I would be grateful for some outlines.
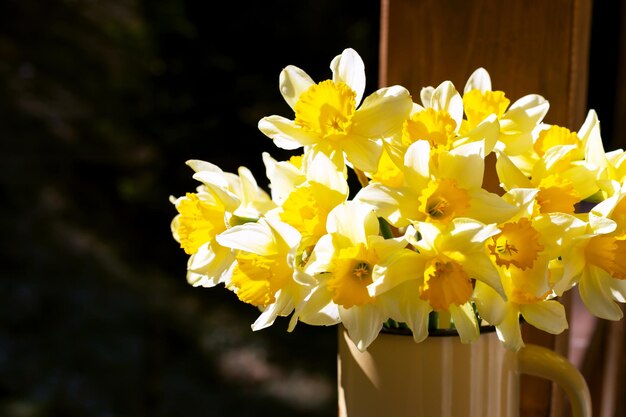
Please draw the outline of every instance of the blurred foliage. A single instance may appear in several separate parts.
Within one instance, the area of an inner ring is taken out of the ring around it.
[[[293,416],[327,416],[336,414],[336,329],[301,327],[287,334],[285,322],[278,321],[272,328],[253,333],[249,327],[258,314],[221,287],[208,290],[190,287],[185,280],[187,257],[170,236],[169,223],[176,212],[167,198],[195,189],[186,159],[206,159],[233,173],[241,164],[250,168],[263,186],[266,182],[260,156],[264,150],[280,157],[272,142],[256,129],[260,117],[289,112],[278,90],[278,74],[285,65],[295,64],[320,81],[330,76],[329,61],[346,47],[354,47],[365,59],[370,92],[376,85],[379,1],[322,1],[222,2],[218,8],[213,3],[177,0],[45,0],[6,0],[0,3],[0,185],[3,253],[0,286],[0,415],[10,417],[43,416]]]

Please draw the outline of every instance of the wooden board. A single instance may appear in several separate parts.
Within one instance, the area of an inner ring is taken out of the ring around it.
[[[490,74],[494,90],[502,90],[512,102],[529,93],[540,94],[550,102],[550,109],[545,121],[578,130],[586,115],[588,61],[591,24],[591,0],[381,0],[381,26],[379,80],[380,86],[400,84],[408,88],[416,99],[422,86],[435,85],[450,79],[461,92],[470,73],[483,66]],[[531,377],[524,377],[521,402],[522,416],[561,416],[563,408],[563,395],[548,382]],[[524,332],[524,341],[550,347],[565,355],[568,349],[568,332],[555,337],[526,325]],[[563,302],[569,308],[567,297]]]

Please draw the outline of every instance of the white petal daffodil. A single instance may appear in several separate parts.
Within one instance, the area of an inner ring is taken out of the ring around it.
[[[501,197],[482,188],[484,168],[483,149],[481,142],[473,142],[462,145],[452,150],[437,152],[436,165],[431,157],[431,147],[429,141],[421,140],[410,145],[405,155],[404,172],[404,181],[401,187],[392,187],[373,181],[356,194],[355,199],[367,203],[376,209],[378,215],[384,218],[396,227],[404,227],[411,223],[423,221],[446,223],[457,217],[470,217],[485,223],[497,223],[509,217],[517,211],[516,207],[504,201]]]
[[[326,233],[326,221],[328,214],[334,207],[347,200],[349,191],[348,183],[342,172],[338,171],[330,159],[324,153],[316,153],[310,161],[306,156],[295,160],[304,162],[298,171],[291,162],[278,162],[265,153],[264,158],[268,177],[270,181],[269,187],[272,191],[272,196],[280,202],[280,206],[266,215],[270,217],[276,217],[296,228],[302,235],[301,243],[303,250],[307,251],[314,246],[318,239]]]
[[[599,176],[608,171],[608,161],[604,154],[599,131],[599,122],[594,111],[590,111],[585,122],[578,132],[572,132],[565,127],[543,124],[536,129],[533,151],[523,156],[509,156],[500,152],[495,166],[504,189],[535,187],[540,190],[537,196],[540,213],[557,212],[574,213],[579,202],[594,197],[600,190]]]
[[[234,226],[215,237],[218,243],[233,250],[236,258],[231,279],[227,287],[237,294],[239,300],[262,309],[262,313],[252,326],[255,331],[272,325],[277,317],[289,315],[304,294],[303,285],[307,280],[303,273],[298,267],[297,262],[301,236],[297,230],[285,223],[269,219],[261,219],[257,222]]]
[[[499,225],[500,232],[487,241],[486,246],[493,262],[497,266],[505,294],[504,298],[494,293],[492,289],[477,282],[476,287],[476,306],[481,316],[496,327],[500,339],[509,348],[517,350],[524,345],[521,336],[520,315],[531,325],[549,333],[557,334],[568,328],[564,307],[556,300],[555,283],[555,275],[551,270],[551,262],[559,258],[563,248],[576,234],[569,229],[584,227],[584,223],[575,216],[563,213],[552,213],[533,217],[517,216],[504,223]]]
[[[499,232],[495,225],[487,225],[468,218],[459,218],[444,226],[423,222],[407,228],[407,239],[418,252],[402,259],[395,259],[387,265],[387,270],[401,270],[405,273],[381,274],[368,286],[369,294],[384,299],[389,314],[394,320],[407,323],[412,330],[415,340],[419,342],[428,335],[428,313],[433,311],[450,315],[462,342],[468,343],[476,339],[479,333],[479,324],[472,305],[473,297],[473,287],[476,281],[482,281],[497,293],[504,294],[497,270],[491,262],[484,245],[485,241]],[[406,264],[410,260],[412,267]]]
[[[303,147],[334,156],[334,160],[340,168],[346,162],[363,171],[375,171],[382,151],[382,138],[389,136],[393,131],[399,129],[411,110],[412,102],[411,97],[407,89],[401,86],[394,86],[382,88],[363,99],[365,88],[365,75],[364,62],[355,50],[348,48],[331,61],[332,79],[317,83],[303,70],[290,64],[280,74],[280,90],[285,100],[294,111],[296,116],[292,120],[277,115],[261,118],[258,128],[280,148],[293,150]]]
[[[623,316],[623,312],[618,303],[626,303],[626,225],[623,221],[626,217],[626,186],[623,186],[611,197],[593,207],[589,213],[589,221],[586,227],[562,255],[564,266],[564,278],[570,287],[577,284],[580,296],[587,309],[595,316],[607,320],[620,320]]]
[[[518,155],[527,151],[532,145],[532,133],[537,124],[541,122],[549,110],[549,102],[543,97],[537,94],[529,94],[517,100],[509,107],[510,99],[506,97],[504,92],[499,90],[493,90],[490,75],[484,68],[480,67],[471,74],[466,83],[463,94],[463,105],[466,116],[460,132],[469,132],[478,125],[488,116],[495,114],[499,120],[500,132],[497,148],[505,151],[511,155]]]
[[[304,271],[318,280],[318,284],[312,287],[301,306],[297,306],[293,319],[312,324],[333,324],[333,317],[335,322],[342,322],[348,331],[349,336],[360,350],[364,351],[377,336],[388,317],[378,298],[368,293],[368,285],[382,276],[393,275],[404,275],[407,271],[397,268],[385,268],[391,259],[414,258],[415,252],[406,248],[407,242],[402,238],[386,239],[379,234],[379,222],[371,208],[355,201],[348,201],[336,207],[328,217],[327,234],[320,238]]]
[[[193,178],[201,182],[196,193],[188,193],[184,196],[172,200],[178,212],[172,222],[171,227],[174,238],[180,243],[185,252],[189,255],[187,281],[194,286],[212,287],[220,283],[228,283],[234,257],[229,249],[220,246],[215,240],[215,236],[231,226],[251,219],[255,220],[275,206],[265,191],[258,186],[253,176],[247,168],[241,167],[238,175],[225,172],[210,162],[198,160],[190,160],[186,163],[195,171]]]

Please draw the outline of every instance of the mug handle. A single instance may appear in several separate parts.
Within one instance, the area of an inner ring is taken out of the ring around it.
[[[572,410],[572,417],[592,417],[591,397],[588,386],[584,378],[578,369],[564,357],[556,352],[544,347],[532,344],[528,344],[517,352],[519,368],[519,372],[525,374],[545,378],[554,381],[564,390],[570,401]]]

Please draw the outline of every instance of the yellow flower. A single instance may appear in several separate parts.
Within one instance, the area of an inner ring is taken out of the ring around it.
[[[535,94],[529,94],[517,100],[509,106],[510,100],[506,97],[504,92],[499,90],[493,90],[490,75],[484,68],[478,68],[469,77],[464,88],[463,103],[466,119],[462,122],[461,133],[467,132],[474,128],[486,117],[490,115],[495,115],[499,121],[500,133],[496,148],[510,155],[517,155],[527,152],[532,146],[532,131],[543,119],[549,108],[549,104],[542,96]]]
[[[426,140],[430,143],[432,147],[442,147],[446,149],[450,149],[453,141],[456,138],[457,124],[447,111],[443,110],[437,111],[432,108],[427,108],[420,111],[413,113],[410,118],[405,121],[402,132],[402,145],[408,146],[418,140]]]
[[[609,198],[590,209],[588,226],[576,238],[563,255],[565,285],[563,290],[577,284],[581,298],[586,307],[593,315],[608,320],[620,320],[624,315],[618,303],[626,303],[626,228],[613,219],[622,220],[626,214],[626,190],[622,188]]]
[[[194,286],[212,287],[220,283],[227,284],[230,280],[234,258],[231,250],[223,247],[216,242],[216,236],[234,224],[257,219],[262,213],[269,210],[275,206],[264,191],[259,188],[251,174],[246,168],[240,168],[239,175],[224,172],[218,167],[208,162],[197,160],[190,160],[186,162],[195,172],[193,178],[201,182],[196,193],[189,193],[185,196],[172,200],[178,212],[171,224],[172,236],[179,242],[186,253],[190,255],[187,267],[187,281]]]
[[[584,223],[575,216],[559,213],[552,213],[531,218],[517,217],[499,226],[500,232],[489,240],[486,245],[494,264],[498,267],[501,281],[504,289],[505,297],[495,293],[492,289],[477,282],[475,289],[476,306],[480,314],[490,323],[496,326],[500,340],[510,349],[517,350],[524,345],[521,335],[519,316],[521,316],[530,324],[549,333],[558,334],[568,327],[564,308],[555,298],[557,294],[554,288],[559,277],[552,270],[552,262],[557,260],[576,233]]]
[[[399,187],[392,187],[375,181],[371,182],[356,194],[355,199],[371,205],[379,215],[396,227],[403,227],[414,222],[425,221],[439,223],[448,223],[456,217],[470,217],[485,223],[496,223],[508,218],[517,211],[516,207],[504,201],[501,197],[482,188],[484,165],[482,142],[472,142],[462,145],[450,151],[437,152],[437,167],[431,166],[431,147],[427,141],[421,140],[409,146],[405,156],[404,171],[404,183]]]
[[[226,229],[225,220],[225,207],[207,193],[198,194],[194,193],[187,193],[186,196],[178,198],[174,204],[179,214],[174,219],[172,223],[172,232],[174,237],[181,245],[185,252],[189,255],[195,254],[201,246],[214,239],[215,235]]]
[[[414,103],[409,119],[404,121],[402,131],[385,139],[386,151],[393,164],[379,165],[378,171],[391,167],[401,173],[405,153],[409,146],[418,141],[424,140],[429,143],[432,151],[436,154],[440,152],[449,151],[466,143],[479,141],[483,143],[482,156],[490,153],[497,141],[500,128],[495,116],[487,116],[469,131],[461,136],[460,129],[463,118],[463,100],[451,81],[445,81],[435,88],[427,86],[421,90],[422,105]],[[377,173],[368,173],[371,178],[387,184]],[[432,155],[433,166],[437,166],[437,155]]]
[[[427,327],[428,313],[433,310],[450,314],[463,342],[474,340],[478,335],[478,323],[472,307],[474,283],[478,280],[494,287],[494,291],[503,293],[498,273],[484,248],[484,242],[499,231],[494,225],[488,225],[469,219],[456,219],[446,226],[439,226],[424,222],[408,228],[406,234],[408,240],[418,252],[411,256],[392,261],[387,267],[396,270],[403,270],[405,273],[389,274],[377,278],[369,287],[370,294],[393,301],[394,308],[388,308],[392,317],[398,321],[406,322],[412,330],[416,341],[422,340],[428,333]],[[407,265],[410,259],[411,265]]]
[[[263,154],[272,193],[272,198],[281,205],[266,215],[278,218],[297,229],[302,235],[302,249],[313,247],[319,238],[326,233],[326,221],[328,214],[334,207],[347,199],[349,190],[346,178],[326,155],[319,153],[310,158],[313,154],[307,153],[297,159],[298,167],[292,162],[277,162],[267,154]]]
[[[572,132],[568,129],[560,126],[543,124],[536,129],[535,134],[534,149],[523,155],[512,156],[505,153],[499,153],[496,168],[504,190],[520,187],[552,188],[550,192],[552,201],[565,199],[566,204],[559,203],[556,207],[543,207],[542,212],[556,211],[571,212],[570,202],[577,202],[594,197],[600,189],[598,180],[603,173],[608,173],[608,164],[602,145],[599,130],[599,124],[595,112],[590,111],[585,121],[578,132]]]
[[[393,187],[400,187],[404,181],[404,174],[401,165],[396,164],[396,159],[392,158],[391,154],[393,151],[388,146],[384,146],[376,173],[370,174],[371,179],[386,186]]]
[[[368,286],[375,280],[388,275],[402,276],[414,269],[402,270],[387,266],[392,259],[414,258],[417,254],[406,247],[407,243],[403,238],[385,239],[379,235],[379,223],[372,210],[367,206],[354,201],[348,201],[338,206],[329,214],[326,234],[318,241],[305,268],[306,273],[315,277],[319,282],[311,287],[303,303],[296,307],[292,321],[292,327],[296,320],[311,324],[326,324],[342,322],[346,328],[350,337],[361,351],[365,350],[376,337],[389,315],[384,298],[369,294]]]
[[[482,91],[478,89],[473,89],[466,92],[463,96],[463,102],[467,125],[469,127],[474,127],[491,114],[496,114],[498,119],[502,118],[511,101],[505,95],[503,91],[494,91],[488,90]]]
[[[298,270],[297,261],[298,249],[300,245],[300,234],[292,227],[284,223],[270,219],[261,219],[257,222],[235,226],[221,233],[216,238],[220,245],[232,249],[236,255],[236,263],[228,288],[235,292],[240,300],[258,307],[263,312],[252,326],[253,330],[259,330],[272,325],[278,316],[287,316],[292,312],[296,304],[302,299],[304,292],[302,282],[306,280],[302,271]]]
[[[363,61],[355,50],[348,48],[331,61],[332,79],[315,83],[309,75],[302,70],[292,65],[286,67],[280,74],[280,90],[287,103],[291,106],[295,113],[293,120],[278,116],[264,117],[259,123],[259,129],[279,147],[285,149],[297,149],[301,147],[311,147],[313,152],[321,152],[334,156],[338,167],[342,167],[344,163],[343,157],[357,169],[369,172],[375,171],[382,151],[381,139],[401,128],[403,122],[408,116],[412,104],[410,94],[404,87],[396,86],[379,89],[361,102],[365,88],[365,74]]]
[[[459,262],[455,261],[444,254],[438,254],[427,262],[427,266],[424,273],[424,281],[420,288],[420,298],[428,301],[435,311],[447,311],[450,305],[463,305],[471,300],[473,289],[472,281]]]

